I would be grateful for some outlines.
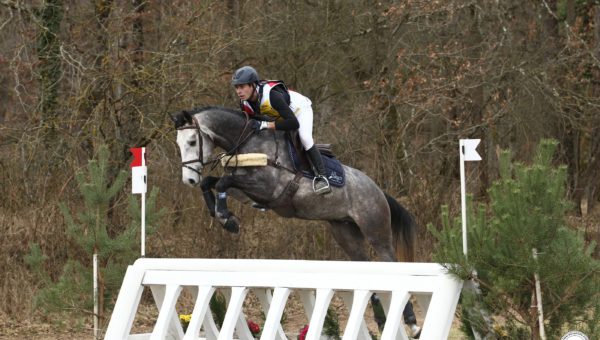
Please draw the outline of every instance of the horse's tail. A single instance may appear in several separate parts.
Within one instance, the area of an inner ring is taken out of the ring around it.
[[[396,254],[398,261],[405,262],[414,262],[415,258],[416,223],[411,213],[407,210],[394,199],[386,193],[384,193],[390,209],[391,215],[391,224],[393,235]]]

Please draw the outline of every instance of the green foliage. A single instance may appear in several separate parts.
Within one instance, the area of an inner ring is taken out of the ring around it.
[[[430,225],[429,228],[440,243],[434,254],[434,259],[439,262],[456,264],[449,267],[450,271],[462,279],[468,279],[475,268],[482,291],[481,296],[471,296],[465,291],[462,302],[464,315],[475,328],[482,329],[481,321],[469,314],[479,302],[495,316],[501,317],[505,322],[502,333],[520,337],[523,332],[529,333],[536,328],[537,314],[531,309],[534,286],[534,272],[540,275],[546,332],[550,335],[558,336],[565,326],[571,326],[596,332],[589,314],[599,309],[600,263],[591,256],[595,244],[586,245],[582,235],[566,226],[565,217],[570,205],[565,196],[566,168],[562,166],[556,167],[552,165],[552,157],[557,145],[556,141],[544,140],[539,144],[533,164],[529,166],[511,162],[510,152],[502,152],[500,159],[500,178],[489,190],[489,211],[482,203],[468,215],[468,259],[463,255],[460,217],[451,219],[447,207],[442,210],[443,229],[438,230]],[[532,252],[534,248],[538,250],[538,262],[533,259]]]
[[[339,328],[340,330],[339,322],[339,318],[337,313],[334,308],[330,306],[327,311],[326,317],[324,321],[323,328],[323,334],[327,336],[331,339],[338,340],[340,339]]]
[[[215,292],[211,299],[209,303],[210,308],[212,312],[215,323],[219,328],[221,328],[224,320],[227,308],[227,303],[225,298],[220,292]]]
[[[29,243],[29,254],[25,255],[24,260],[27,265],[33,273],[38,281],[38,282],[47,283],[50,281],[49,275],[44,271],[43,264],[48,258],[47,256],[42,253],[41,249],[38,244],[34,243]]]
[[[43,288],[39,291],[35,297],[35,304],[47,312],[58,312],[62,310],[92,310],[93,306],[92,289],[93,285],[91,271],[89,267],[86,268],[84,263],[72,259],[67,261],[57,282],[50,282]]]
[[[37,245],[31,245],[30,253],[26,258],[27,263],[40,279],[43,288],[38,292],[36,299],[40,306],[49,311],[54,311],[62,309],[89,310],[93,306],[92,285],[92,258],[94,253],[98,253],[100,305],[106,307],[102,301],[110,301],[120,286],[127,264],[131,263],[139,253],[139,244],[138,227],[140,219],[139,205],[136,198],[132,195],[129,204],[131,221],[127,226],[119,228],[110,218],[110,211],[116,208],[112,205],[116,196],[123,188],[128,176],[127,171],[121,171],[113,183],[108,183],[108,148],[101,146],[96,159],[90,161],[85,172],[80,172],[75,176],[83,199],[83,206],[76,208],[75,217],[65,203],[59,204],[64,217],[68,235],[71,242],[68,249],[70,254],[62,273],[57,282],[52,282],[43,271],[42,265],[45,258]],[[157,211],[155,206],[158,190],[153,190],[146,201],[147,233],[151,234],[164,211]]]

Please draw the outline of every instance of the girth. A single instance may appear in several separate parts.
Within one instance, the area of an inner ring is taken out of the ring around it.
[[[302,172],[296,172],[293,180],[289,181],[284,189],[275,200],[274,200],[266,205],[270,208],[289,207],[295,209],[292,203],[292,199],[299,188],[300,181],[303,177]]]

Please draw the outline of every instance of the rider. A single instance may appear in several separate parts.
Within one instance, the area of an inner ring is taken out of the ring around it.
[[[260,129],[271,129],[285,131],[298,130],[301,142],[308,155],[316,175],[313,187],[316,194],[325,194],[331,192],[325,169],[321,155],[314,143],[312,135],[313,121],[313,112],[310,99],[297,92],[289,90],[282,81],[266,80],[260,80],[257,72],[252,66],[244,66],[235,71],[231,82],[240,100],[240,106],[250,117],[267,116],[275,121],[257,121],[255,128]]]

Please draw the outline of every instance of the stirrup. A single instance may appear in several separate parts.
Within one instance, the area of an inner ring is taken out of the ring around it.
[[[318,175],[313,178],[312,187],[313,185],[313,190],[316,194],[321,195],[332,192],[331,191],[331,190],[329,182],[326,177],[321,175]],[[317,188],[316,185],[319,182],[324,182],[326,185],[320,188]]]

